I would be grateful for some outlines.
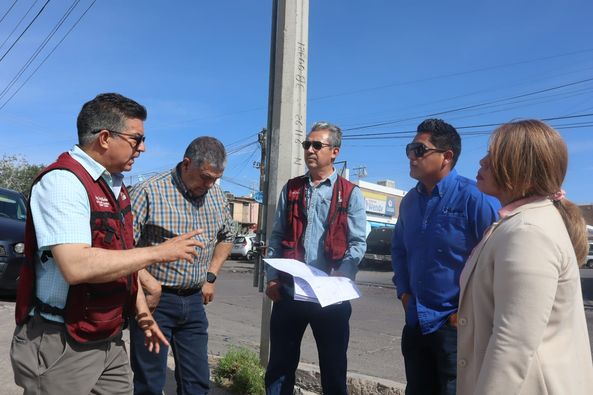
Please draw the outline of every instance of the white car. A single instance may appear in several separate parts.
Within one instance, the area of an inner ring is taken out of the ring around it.
[[[589,242],[589,250],[588,255],[586,259],[586,267],[593,268],[593,242]]]
[[[255,235],[240,235],[235,238],[231,252],[231,259],[245,259],[249,261],[253,260],[254,256],[254,244],[256,237]]]

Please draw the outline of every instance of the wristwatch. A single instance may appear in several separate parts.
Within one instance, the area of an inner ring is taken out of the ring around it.
[[[214,283],[216,281],[217,277],[214,273],[210,272],[207,272],[206,282],[207,281],[209,283]]]

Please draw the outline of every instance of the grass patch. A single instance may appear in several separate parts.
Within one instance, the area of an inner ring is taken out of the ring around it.
[[[214,377],[214,382],[219,385],[223,385],[228,384],[231,390],[240,394],[249,395],[261,395],[265,393],[264,378],[265,370],[260,366],[258,356],[253,352],[244,348],[231,346],[228,352],[219,362],[213,373]]]

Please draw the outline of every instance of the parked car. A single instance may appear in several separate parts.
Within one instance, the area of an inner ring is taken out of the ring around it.
[[[0,293],[5,294],[13,294],[16,292],[17,280],[21,265],[24,261],[24,243],[26,212],[26,199],[21,193],[7,189],[0,188]]]
[[[366,267],[381,270],[391,270],[391,241],[394,228],[393,224],[388,226],[373,228],[367,237],[367,247],[365,255],[361,263],[361,267]]]
[[[589,242],[589,250],[588,255],[586,259],[586,267],[591,268],[593,268],[593,242]]]
[[[253,260],[254,256],[254,245],[256,237],[255,235],[240,235],[235,238],[231,252],[231,259],[245,259],[249,261]]]

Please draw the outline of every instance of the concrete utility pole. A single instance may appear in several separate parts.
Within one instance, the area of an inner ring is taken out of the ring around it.
[[[304,159],[303,150],[300,144],[306,137],[306,109],[308,53],[308,24],[309,0],[273,0],[273,10],[269,97],[268,118],[268,151],[266,187],[264,201],[265,217],[265,235],[268,245],[278,199],[284,184],[291,178],[303,173],[304,169]],[[269,326],[271,311],[271,302],[264,294],[262,305],[262,316],[260,346],[260,361],[263,366],[267,366],[269,355]]]

